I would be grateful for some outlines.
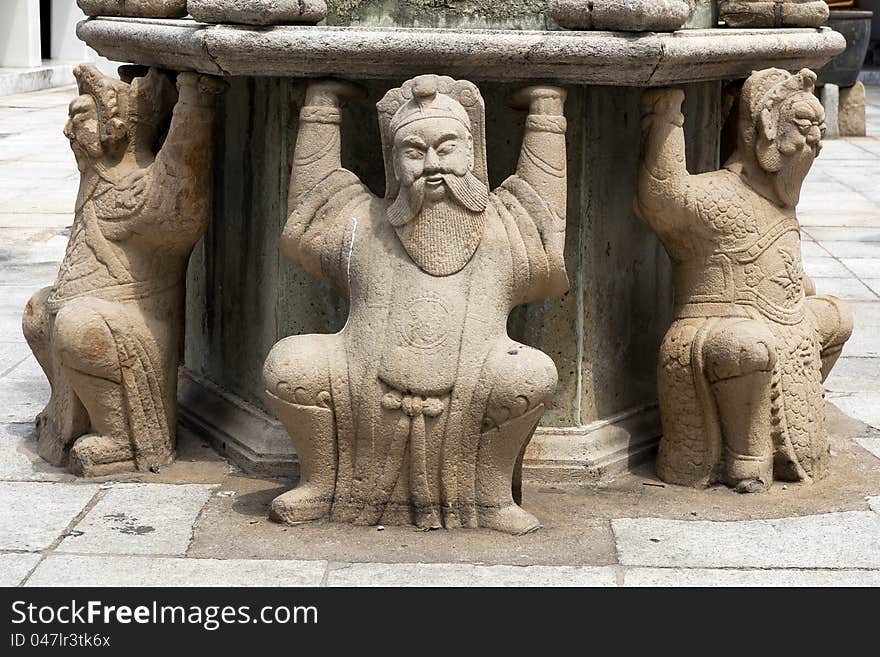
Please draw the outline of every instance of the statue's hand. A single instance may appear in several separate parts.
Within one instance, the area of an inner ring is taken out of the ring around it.
[[[359,102],[366,99],[367,93],[364,87],[347,81],[331,78],[326,78],[310,82],[306,92],[305,106],[313,106],[338,108],[344,101]]]
[[[523,88],[513,93],[508,102],[514,109],[528,110],[530,114],[549,115],[557,116],[563,114],[564,103],[567,96],[567,91],[559,87],[548,85],[536,85]]]
[[[662,89],[649,89],[642,94],[641,103],[641,111],[643,118],[657,116],[678,126],[683,126],[684,118],[681,109],[685,96],[681,89],[673,88],[664,88]]]
[[[178,74],[176,83],[180,101],[202,105],[209,105],[213,104],[215,97],[223,93],[228,85],[219,77],[189,72],[183,72]]]

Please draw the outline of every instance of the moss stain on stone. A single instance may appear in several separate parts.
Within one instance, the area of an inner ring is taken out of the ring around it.
[[[547,23],[545,15],[547,0],[329,0],[327,23],[333,25],[368,24],[425,27],[476,27],[522,29],[544,29]]]

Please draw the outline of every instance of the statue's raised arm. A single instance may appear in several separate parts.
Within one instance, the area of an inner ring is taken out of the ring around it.
[[[650,223],[655,230],[662,230],[657,224],[674,206],[675,212],[673,216],[675,220],[687,220],[688,211],[682,212],[682,206],[688,206],[688,180],[690,176],[687,168],[685,144],[684,119],[681,109],[685,93],[678,88],[648,90],[643,94],[641,104],[641,126],[642,132],[640,165],[635,209],[639,216]]]
[[[552,209],[557,218],[564,218],[567,198],[566,173],[566,120],[563,113],[567,93],[562,89],[550,86],[530,86],[514,94],[511,100],[514,107],[528,111],[522,146],[516,174],[531,185]]]
[[[312,274],[329,280],[344,290],[345,286],[340,278],[339,248],[347,233],[346,227],[351,228],[350,217],[340,213],[352,199],[360,200],[370,194],[353,173],[341,167],[341,106],[344,101],[360,99],[364,94],[360,87],[340,80],[325,79],[311,82],[306,90],[305,101],[300,113],[300,125],[296,143],[288,196],[288,219],[282,238],[282,251],[287,258],[300,265]]]
[[[516,174],[505,180],[493,194],[502,204],[498,206],[502,217],[511,216],[517,229],[511,231],[509,222],[508,228],[514,243],[522,243],[529,275],[522,288],[517,300],[521,303],[543,299],[560,294],[569,288],[563,257],[567,192],[566,120],[563,113],[567,91],[556,87],[543,85],[523,88],[511,97],[513,107],[529,111]]]

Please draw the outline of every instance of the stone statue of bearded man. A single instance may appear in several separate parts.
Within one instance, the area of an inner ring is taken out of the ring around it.
[[[557,382],[556,367],[547,355],[511,340],[505,331],[508,314],[515,305],[565,292],[568,284],[563,261],[566,196],[564,91],[551,87],[530,87],[516,94],[513,102],[529,111],[518,171],[490,194],[486,169],[483,102],[479,90],[469,82],[425,74],[388,93],[378,105],[386,168],[386,198],[377,198],[340,163],[340,104],[359,93],[352,85],[332,80],[311,83],[302,109],[289,194],[289,218],[281,241],[285,255],[315,275],[329,280],[351,301],[348,322],[338,334],[290,336],[274,346],[264,367],[267,402],[291,435],[300,460],[301,484],[273,501],[270,514],[278,521],[294,522],[324,518],[361,524],[415,524],[423,528],[484,526],[518,535],[539,528],[537,519],[518,505],[511,485],[518,458],[534,431]]]
[[[845,302],[832,296],[815,296],[815,288],[802,269],[799,226],[795,211],[802,185],[821,148],[825,112],[813,93],[816,75],[807,69],[793,75],[777,68],[754,72],[743,85],[737,112],[737,146],[722,170],[692,176],[686,169],[681,90],[669,89],[647,91],[643,97],[642,152],[636,210],[660,237],[672,261],[675,296],[674,320],[661,347],[658,380],[663,434],[657,464],[658,476],[666,482],[699,486],[721,481],[743,492],[761,492],[775,480],[813,481],[826,475],[828,452],[822,385],[852,330],[852,319]]]

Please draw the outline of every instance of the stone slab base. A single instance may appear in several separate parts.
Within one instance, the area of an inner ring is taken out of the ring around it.
[[[652,457],[660,435],[659,413],[655,405],[632,410],[580,427],[539,427],[528,448],[523,463],[523,480],[545,483],[593,483],[606,480]],[[206,380],[197,378],[187,371],[182,371],[178,391],[178,414],[180,430],[191,432],[208,441],[222,455],[251,475],[298,477],[298,460],[290,440],[280,422],[262,410]]]
[[[253,405],[205,380],[194,377],[182,369],[178,387],[178,425],[184,431],[189,431],[210,442],[216,451],[251,475],[299,477],[298,459],[291,441],[280,422],[270,415]]]
[[[633,409],[580,427],[539,427],[527,448],[523,463],[523,480],[543,483],[595,483],[608,480],[652,458],[655,454],[661,433],[659,411],[656,405]]]
[[[0,96],[31,92],[74,84],[73,70],[79,62],[58,62],[46,59],[40,67],[30,68],[0,68]]]

